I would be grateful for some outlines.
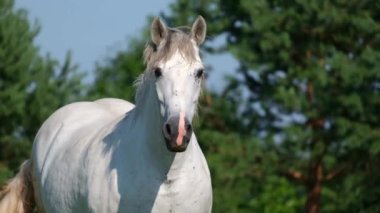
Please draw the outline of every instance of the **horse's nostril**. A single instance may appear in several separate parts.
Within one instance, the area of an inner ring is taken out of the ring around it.
[[[169,135],[171,135],[171,128],[169,124],[166,124],[165,127],[168,134]]]
[[[192,129],[192,128],[191,124],[187,124],[186,126],[186,130],[189,131],[193,130]]]

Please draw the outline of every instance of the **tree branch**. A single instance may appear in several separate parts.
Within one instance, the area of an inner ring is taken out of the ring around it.
[[[289,179],[293,181],[304,183],[306,182],[306,176],[300,172],[292,169],[288,169],[288,170],[281,172],[283,173],[280,173]]]
[[[323,181],[330,181],[343,174],[343,173],[346,169],[346,166],[342,166],[340,167],[335,169],[331,171],[327,174],[324,176]]]

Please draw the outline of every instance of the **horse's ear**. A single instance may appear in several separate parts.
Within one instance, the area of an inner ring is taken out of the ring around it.
[[[197,44],[198,45],[199,45],[203,43],[205,39],[207,28],[206,22],[202,16],[198,16],[198,17],[194,23],[193,23],[191,31],[192,35],[194,38]]]
[[[161,18],[155,17],[153,21],[151,27],[151,38],[154,44],[159,45],[162,40],[167,36],[167,28],[165,24],[159,19]]]

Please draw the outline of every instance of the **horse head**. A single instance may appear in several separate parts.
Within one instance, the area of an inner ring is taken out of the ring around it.
[[[154,83],[161,115],[163,119],[162,130],[168,150],[174,152],[181,152],[185,151],[189,143],[193,133],[192,126],[192,120],[196,111],[202,83],[204,76],[204,67],[199,54],[199,45],[203,43],[206,33],[206,24],[204,19],[200,15],[190,28],[186,27],[172,28],[167,27],[159,18],[155,18],[151,26],[151,41],[147,46],[144,53],[145,61],[147,68],[146,74]]]

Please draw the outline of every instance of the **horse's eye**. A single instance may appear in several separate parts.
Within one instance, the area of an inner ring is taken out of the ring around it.
[[[159,68],[155,68],[154,71],[155,77],[158,78],[162,76],[162,70]]]
[[[199,69],[196,74],[196,77],[199,78],[203,77],[204,75],[204,69]]]

